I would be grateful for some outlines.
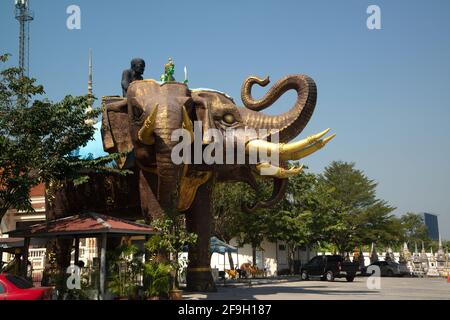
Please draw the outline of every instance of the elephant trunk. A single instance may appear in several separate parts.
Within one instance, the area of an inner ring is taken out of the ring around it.
[[[315,106],[317,98],[317,91],[315,83],[311,78],[305,75],[290,75],[283,78],[273,85],[263,98],[256,100],[252,98],[251,91],[252,87],[255,83],[261,86],[266,86],[269,82],[268,78],[262,80],[256,77],[252,76],[245,80],[241,90],[241,97],[243,102],[247,109],[242,108],[239,110],[246,125],[251,128],[260,129],[267,129],[269,134],[279,132],[279,142],[287,142],[295,138],[304,128],[312,116]],[[295,104],[289,111],[277,116],[271,116],[257,112],[266,108],[271,105],[283,95],[287,91],[292,89],[297,92],[297,99]]]
[[[171,160],[170,153],[165,153],[163,154],[157,154],[156,159],[158,170],[159,181],[158,184],[158,199],[160,204],[163,209],[167,209],[176,207],[177,192],[178,188],[178,183],[177,183],[180,170],[179,170],[178,166],[174,165]]]
[[[160,205],[164,209],[168,209],[175,208],[177,203],[178,183],[181,172],[181,166],[174,164],[171,157],[172,148],[179,142],[175,141],[171,141],[171,135],[174,130],[181,128],[182,118],[181,110],[171,110],[168,108],[164,108],[158,115],[157,124],[155,128],[155,139],[156,161],[158,172],[158,190],[157,194]]]

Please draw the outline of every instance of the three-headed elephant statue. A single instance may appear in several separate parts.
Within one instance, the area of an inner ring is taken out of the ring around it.
[[[316,104],[317,92],[315,82],[309,76],[294,74],[283,78],[273,85],[261,99],[254,99],[251,92],[254,84],[266,86],[270,80],[251,76],[244,81],[241,91],[241,97],[244,107],[237,106],[231,97],[218,91],[203,89],[190,89],[185,83],[173,82],[162,83],[152,80],[136,81],[130,84],[126,97],[103,97],[102,137],[104,150],[111,153],[123,153],[122,157],[117,161],[119,166],[132,171],[132,175],[115,178],[97,175],[85,186],[78,187],[68,184],[57,192],[56,200],[51,207],[54,217],[84,209],[134,219],[143,217],[149,222],[153,219],[162,217],[167,212],[179,212],[185,215],[187,231],[198,234],[197,243],[189,248],[189,263],[187,271],[187,285],[190,290],[207,291],[216,289],[211,275],[209,246],[212,219],[211,198],[214,183],[224,181],[243,181],[256,188],[255,176],[263,174],[273,180],[273,192],[270,198],[242,208],[250,213],[258,208],[273,206],[283,197],[289,177],[302,171],[299,167],[288,168],[288,161],[303,158],[323,147],[335,135],[323,138],[328,130],[296,142],[292,142],[306,126],[313,113]],[[296,103],[287,111],[279,115],[269,115],[259,112],[275,103],[287,90],[296,90]],[[268,156],[276,155],[277,161],[268,162]]]

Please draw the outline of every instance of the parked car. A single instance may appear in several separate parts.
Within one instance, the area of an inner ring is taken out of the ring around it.
[[[367,275],[371,275],[374,271],[368,272],[367,273],[367,269],[371,266],[376,266],[380,268],[380,276],[388,276],[386,277],[400,276],[409,275],[410,274],[406,266],[403,266],[396,262],[392,261],[376,261],[367,267],[362,271]]]
[[[335,278],[346,278],[347,282],[352,282],[359,271],[359,264],[351,262],[345,262],[342,256],[338,255],[325,255],[321,256],[316,256],[313,258],[301,268],[301,276],[302,280],[307,280],[315,277],[320,278],[324,280],[330,281],[334,281]]]
[[[9,274],[0,274],[0,300],[50,300],[52,297],[52,288],[48,287],[35,288],[32,283],[24,278]]]

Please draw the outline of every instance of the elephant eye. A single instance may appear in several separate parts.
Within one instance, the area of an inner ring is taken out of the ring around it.
[[[231,125],[235,123],[236,122],[235,117],[231,114],[228,113],[223,116],[223,121],[227,124]]]

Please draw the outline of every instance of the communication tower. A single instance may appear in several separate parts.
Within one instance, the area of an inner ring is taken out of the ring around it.
[[[19,22],[20,26],[19,41],[19,66],[22,70],[22,75],[29,75],[29,46],[30,38],[29,27],[30,21],[34,20],[34,14],[29,8],[29,0],[15,0],[15,17]]]

